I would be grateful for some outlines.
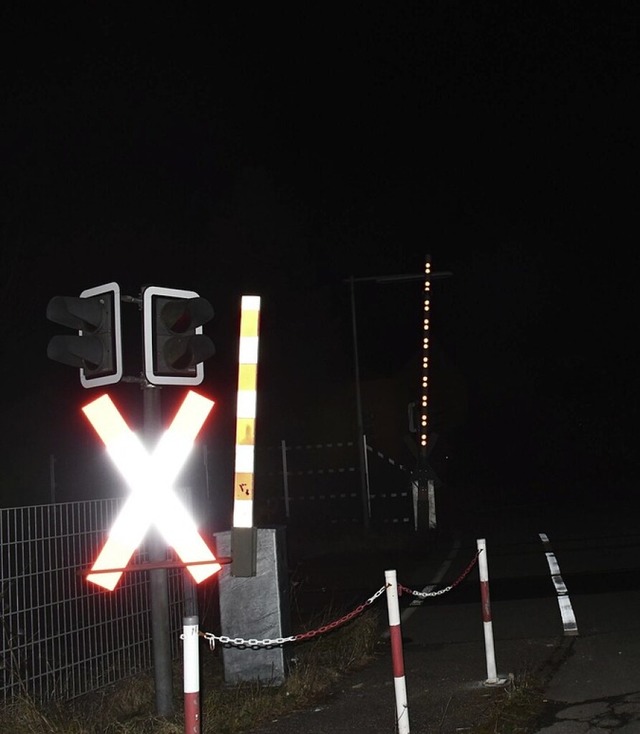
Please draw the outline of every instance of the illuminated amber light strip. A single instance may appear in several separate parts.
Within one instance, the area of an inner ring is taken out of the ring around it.
[[[255,426],[257,395],[257,376],[259,333],[260,296],[243,296],[241,304],[238,380],[234,489],[233,527],[253,527],[254,468]]]
[[[422,376],[420,410],[420,444],[422,451],[426,450],[428,438],[428,379],[429,357],[429,331],[430,309],[430,285],[431,263],[428,255],[425,264],[424,297],[423,333],[422,352]]]

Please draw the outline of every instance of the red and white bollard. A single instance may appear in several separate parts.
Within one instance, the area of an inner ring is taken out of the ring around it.
[[[201,730],[199,680],[199,621],[198,616],[183,617],[184,701],[185,734],[200,734]]]
[[[483,625],[484,632],[487,673],[486,685],[502,685],[508,681],[497,677],[495,655],[491,610],[488,575],[488,566],[485,539],[477,539],[478,558],[478,562],[480,581]]]
[[[398,734],[409,734],[410,730],[404,666],[403,650],[396,574],[396,570],[386,570],[385,576],[392,660],[394,680]]]

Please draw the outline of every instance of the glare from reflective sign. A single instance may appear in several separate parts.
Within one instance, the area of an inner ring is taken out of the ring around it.
[[[161,437],[153,453],[149,454],[140,439],[128,426],[108,395],[103,396],[84,407],[83,411],[106,446],[107,451],[132,491],[112,526],[107,540],[92,568],[95,573],[88,574],[87,579],[109,590],[114,589],[122,574],[121,569],[126,567],[152,523],[185,564],[198,563],[187,567],[196,582],[200,582],[221,569],[213,554],[198,532],[195,522],[174,493],[173,484],[188,457],[196,437],[213,406],[214,402],[190,390],[170,426]]]

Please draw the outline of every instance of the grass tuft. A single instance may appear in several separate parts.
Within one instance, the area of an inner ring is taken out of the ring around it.
[[[378,613],[373,609],[369,609],[342,626],[306,641],[297,643],[291,670],[284,683],[278,687],[255,682],[247,682],[232,686],[224,685],[221,657],[202,648],[201,702],[202,734],[240,734],[261,723],[313,705],[331,694],[343,675],[370,662],[379,636]],[[143,674],[83,697],[67,702],[56,702],[40,706],[27,697],[22,697],[0,708],[0,730],[20,734],[183,734],[184,728],[182,693],[177,694],[174,709],[177,713],[173,717],[160,718],[154,714],[155,700],[153,675]],[[178,665],[174,673],[174,680],[179,681],[183,672]]]
[[[534,675],[526,672],[518,676],[511,676],[508,684],[500,691],[500,695],[494,696],[482,722],[473,728],[472,734],[531,734],[535,729],[535,724],[544,707],[544,700],[541,683]]]

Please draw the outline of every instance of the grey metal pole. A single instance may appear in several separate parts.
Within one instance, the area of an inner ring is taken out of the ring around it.
[[[197,593],[197,589],[196,584],[187,568],[182,569],[184,605],[184,616],[187,617],[197,616],[198,612]],[[191,487],[185,487],[183,492],[184,502],[192,516],[194,515],[194,504],[193,491]]]
[[[169,614],[168,573],[166,568],[149,570],[152,632],[156,712],[160,716],[167,716],[173,714],[172,657],[171,653]],[[144,432],[148,450],[152,450],[161,430],[161,417],[160,388],[145,382],[143,386],[143,404]],[[150,562],[166,562],[166,544],[154,527],[150,541]]]
[[[357,418],[357,440],[359,461],[363,524],[364,528],[368,531],[370,524],[368,488],[367,490],[366,468],[365,441],[361,392],[359,362],[355,299],[355,280],[352,275],[349,280],[350,287],[352,327],[354,354],[354,362]]]
[[[290,520],[290,507],[288,483],[287,449],[286,442],[283,438],[281,441],[281,454],[282,462],[283,482],[285,513],[286,519]]]

